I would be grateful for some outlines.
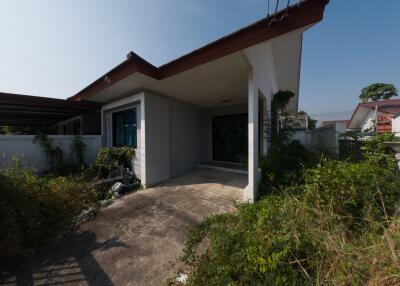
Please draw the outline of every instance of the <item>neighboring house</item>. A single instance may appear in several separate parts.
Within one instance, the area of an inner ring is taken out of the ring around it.
[[[366,133],[391,133],[400,134],[400,100],[385,100],[374,102],[363,103],[359,103],[350,120],[347,127],[351,130],[357,130]]]
[[[131,146],[136,148],[135,171],[144,186],[152,185],[183,173],[205,162],[214,162],[216,166],[221,166],[220,162],[230,162],[224,166],[235,166],[244,164],[248,174],[248,185],[245,191],[245,199],[251,200],[255,198],[260,177],[259,168],[259,155],[266,155],[268,138],[259,122],[263,122],[262,116],[270,112],[271,97],[279,90],[290,90],[296,94],[287,107],[287,111],[295,113],[298,107],[301,56],[303,33],[313,25],[322,19],[325,6],[329,0],[304,0],[298,4],[222,38],[162,66],[156,67],[132,52],[128,54],[127,59],[69,99],[78,103],[89,102],[101,105],[101,130],[103,146]],[[75,129],[74,123],[79,121],[82,129],[86,121],[85,116],[58,124],[62,132]]]

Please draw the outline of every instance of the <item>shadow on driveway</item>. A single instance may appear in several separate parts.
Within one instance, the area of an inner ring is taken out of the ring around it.
[[[4,261],[0,262],[0,285],[75,285],[79,284],[88,285],[113,285],[109,277],[91,254],[92,251],[106,251],[112,248],[128,248],[128,246],[120,242],[118,237],[111,238],[101,243],[96,242],[96,235],[92,232],[86,231],[84,232],[77,232],[66,235],[60,245],[51,249],[45,250],[37,256],[29,258],[22,257],[16,260]]]

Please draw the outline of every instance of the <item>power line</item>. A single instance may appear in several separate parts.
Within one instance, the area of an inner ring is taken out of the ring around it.
[[[343,115],[351,114],[355,111],[353,110],[349,110],[347,111],[330,112],[319,113],[315,113],[309,115],[311,116],[326,116]]]

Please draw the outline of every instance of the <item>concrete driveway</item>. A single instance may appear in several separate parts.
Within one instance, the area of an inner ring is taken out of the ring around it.
[[[164,285],[167,278],[177,271],[188,228],[200,222],[203,217],[216,213],[233,211],[233,202],[242,199],[242,190],[247,184],[247,176],[238,174],[199,168],[187,174],[168,181],[153,188],[139,191],[118,200],[100,212],[96,219],[85,224],[76,232],[67,235],[59,245],[43,250],[39,255],[21,260],[8,262],[0,272],[0,285]]]

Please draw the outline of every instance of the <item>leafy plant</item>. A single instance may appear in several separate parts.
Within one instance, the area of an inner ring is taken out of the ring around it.
[[[387,100],[393,97],[398,95],[398,91],[397,90],[393,84],[381,83],[376,83],[368,86],[362,89],[361,93],[359,96],[360,100],[365,103],[371,100],[372,101],[374,102],[380,100]]]
[[[57,240],[64,232],[69,230],[73,227],[76,216],[84,209],[97,202],[97,193],[93,190],[89,189],[84,181],[78,177],[56,177],[50,176],[40,177],[29,172],[16,165],[0,174],[0,257],[7,257],[26,254],[49,243]]]
[[[123,166],[125,168],[132,168],[132,160],[135,155],[135,149],[131,147],[125,147],[115,147],[105,148],[101,149],[97,155],[95,165],[100,172],[100,176],[103,177],[107,176],[119,166]]]
[[[79,166],[85,166],[84,155],[86,149],[86,145],[84,141],[83,142],[83,137],[80,135],[76,135],[73,140],[71,144],[71,153],[75,158]]]
[[[189,285],[391,285],[400,285],[400,266],[399,262],[400,248],[400,219],[395,217],[399,204],[399,196],[400,182],[394,171],[395,163],[391,154],[382,155],[386,150],[381,145],[387,138],[374,138],[366,145],[372,157],[359,162],[337,161],[323,158],[316,166],[305,168],[296,183],[282,184],[279,192],[272,192],[253,204],[246,203],[237,205],[237,212],[209,217],[190,231],[182,259],[195,267],[189,281]],[[209,240],[211,245],[207,251],[200,253],[197,248],[204,239]],[[375,160],[377,155],[381,160]],[[267,175],[270,169],[266,169]]]
[[[51,172],[59,173],[60,171],[64,166],[63,153],[62,149],[58,146],[54,147],[53,144],[53,140],[49,138],[48,137],[47,135],[43,133],[38,133],[40,134],[36,135],[33,142],[36,143],[37,141],[40,145],[46,157]]]
[[[280,123],[280,117],[287,115],[285,109],[290,100],[295,94],[290,91],[279,91],[273,97],[271,105],[271,125],[270,144],[267,157],[261,159],[260,165],[262,170],[262,181],[260,185],[260,195],[282,190],[281,188],[301,181],[302,168],[309,167],[314,164],[315,160],[314,155],[310,152],[298,141],[290,139],[291,128]],[[282,121],[287,123],[287,120]]]
[[[274,95],[271,102],[271,139],[273,140],[274,136],[279,133],[281,133],[283,128],[285,131],[285,126],[281,126],[281,122],[280,117],[282,117],[286,115],[285,109],[290,100],[294,95],[295,94],[291,91],[287,90],[281,90],[274,94]]]

